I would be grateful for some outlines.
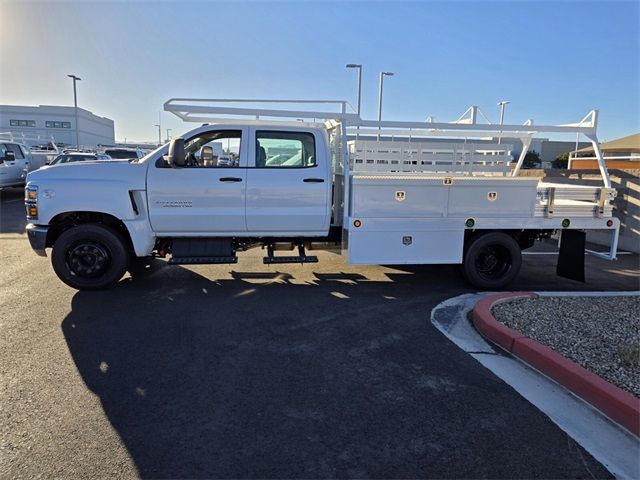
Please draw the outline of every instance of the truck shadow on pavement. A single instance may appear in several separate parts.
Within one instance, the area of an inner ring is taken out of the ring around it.
[[[475,476],[504,477],[563,477],[608,476],[608,472],[520,396],[452,344],[428,323],[429,310],[442,300],[462,292],[464,285],[451,274],[452,267],[429,267],[387,275],[386,282],[355,273],[316,273],[299,284],[295,273],[269,272],[232,272],[230,279],[208,279],[188,269],[154,264],[145,281],[126,280],[108,292],[77,292],[61,327],[71,355],[87,387],[99,397],[105,413],[137,466],[141,478],[219,478],[452,477]],[[439,281],[446,274],[452,281]]]

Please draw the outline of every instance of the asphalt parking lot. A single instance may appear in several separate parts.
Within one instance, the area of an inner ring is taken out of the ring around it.
[[[454,266],[390,267],[350,267],[338,255],[320,253],[320,264],[263,266],[259,249],[247,253],[237,265],[180,267],[157,261],[141,277],[125,277],[115,289],[102,292],[76,292],[57,280],[47,259],[32,254],[25,236],[21,190],[11,189],[0,192],[0,416],[0,477],[119,477],[316,478],[339,477],[411,478],[422,477],[560,478],[607,477],[609,473],[551,421],[509,387],[448,340],[429,323],[429,311],[443,300],[470,291]],[[638,256],[630,255],[613,262],[587,257],[587,285],[555,277],[554,256],[526,256],[523,270],[513,290],[636,290],[638,286]]]

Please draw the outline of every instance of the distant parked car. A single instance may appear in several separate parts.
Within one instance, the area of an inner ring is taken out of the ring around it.
[[[111,160],[110,156],[105,154],[95,153],[73,152],[58,155],[49,165],[55,165],[74,162],[85,161],[107,160]]]
[[[108,155],[113,159],[138,159],[143,157],[144,153],[141,149],[137,148],[109,148],[111,149],[106,149],[104,153]]]
[[[29,152],[27,147],[13,142],[0,143],[0,188],[16,186],[21,186],[25,184],[26,176],[28,172],[30,159]]]

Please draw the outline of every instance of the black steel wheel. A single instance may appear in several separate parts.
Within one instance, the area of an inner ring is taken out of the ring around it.
[[[69,286],[81,290],[92,290],[108,288],[117,283],[126,271],[129,263],[129,253],[121,236],[114,230],[106,226],[97,224],[84,224],[72,228],[62,233],[53,246],[52,263],[54,270],[60,279]]]
[[[489,232],[472,238],[470,243],[466,249],[463,262],[463,273],[466,279],[474,286],[481,289],[499,289],[511,282],[520,271],[522,260],[521,250],[514,238],[507,234],[500,232]]]

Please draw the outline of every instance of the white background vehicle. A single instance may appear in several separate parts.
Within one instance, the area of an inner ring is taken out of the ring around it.
[[[50,165],[56,165],[69,163],[86,161],[107,160],[111,160],[111,157],[105,154],[98,153],[84,152],[70,152],[58,155],[53,161],[51,161]]]
[[[563,232],[558,273],[581,280],[584,275],[585,230],[600,229],[612,232],[611,251],[599,255],[615,259],[619,221],[611,215],[614,195],[596,137],[597,111],[576,124],[553,126],[478,124],[476,106],[456,122],[444,123],[366,121],[346,112],[347,102],[308,102],[338,105],[338,112],[241,108],[218,105],[223,101],[172,99],[164,107],[187,121],[214,122],[195,129],[137,161],[75,164],[64,168],[46,168],[30,174],[25,196],[29,223],[27,230],[32,247],[40,254],[52,246],[52,264],[59,277],[74,288],[91,289],[113,286],[137,257],[168,256],[173,264],[236,263],[238,252],[255,247],[265,248],[265,264],[317,262],[307,250],[328,249],[340,251],[351,264],[461,264],[466,278],[478,288],[499,289],[511,281],[520,270],[522,250],[555,231]],[[518,176],[533,135],[540,132],[582,133],[593,142],[604,182],[602,187],[544,183],[536,178]],[[523,140],[524,148],[514,167],[507,146],[475,144],[470,139],[504,134]],[[430,137],[464,137],[464,143],[429,143]],[[224,162],[214,161],[214,145],[222,143]],[[290,121],[301,117],[312,121]],[[281,250],[295,250],[283,256]]]
[[[5,187],[20,186],[25,184],[27,175],[29,168],[29,152],[27,147],[13,142],[0,143],[0,188]]]
[[[104,150],[104,154],[109,155],[110,158],[115,159],[130,159],[134,158],[138,159],[143,157],[144,155],[141,149],[137,148],[109,148]]]

